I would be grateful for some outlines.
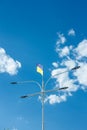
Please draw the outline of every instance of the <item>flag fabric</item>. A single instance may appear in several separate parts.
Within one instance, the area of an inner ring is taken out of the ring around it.
[[[43,66],[40,64],[38,64],[37,67],[37,72],[41,74],[42,76],[43,74]]]

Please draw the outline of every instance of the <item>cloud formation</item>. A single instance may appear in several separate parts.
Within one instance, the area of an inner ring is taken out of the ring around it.
[[[51,76],[56,80],[55,87],[61,88],[62,87],[70,87],[66,90],[59,92],[59,90],[57,95],[54,94],[53,96],[52,94],[45,99],[46,102],[47,100],[50,104],[59,103],[65,101],[66,101],[68,96],[72,96],[72,93],[75,92],[80,89],[85,90],[87,89],[87,39],[84,39],[77,44],[77,46],[73,45],[68,45],[67,47],[65,43],[67,40],[64,36],[64,34],[59,34],[58,37],[58,41],[56,43],[56,50],[55,48],[57,55],[58,53],[58,59],[57,61],[52,63],[52,64],[54,68],[51,72]],[[81,66],[78,70],[70,71],[69,71],[66,73],[61,74],[59,73],[69,70],[76,66]],[[68,31],[68,37],[72,35],[73,35],[74,37],[75,33],[74,29]],[[56,74],[60,74],[61,75],[56,75]],[[62,39],[63,37],[63,41]]]
[[[50,101],[49,102],[51,105],[56,103],[60,103],[61,102],[66,101],[67,94],[66,96],[66,94],[62,95],[59,96],[54,94],[55,95],[51,95],[46,98],[46,101]]]
[[[17,74],[19,68],[21,68],[21,63],[18,61],[16,59],[16,62],[13,58],[6,54],[6,51],[2,48],[0,46],[0,73],[9,73],[7,74],[13,75]]]
[[[12,130],[19,130],[17,128],[13,128]]]
[[[52,64],[56,69],[58,67],[58,63],[57,62],[53,62]]]
[[[77,55],[77,58],[80,59],[84,57],[87,57],[87,39],[83,39],[79,44],[75,50]]]
[[[75,36],[75,32],[74,29],[70,29],[68,32],[68,35],[71,36]]]
[[[62,44],[64,44],[66,42],[66,38],[65,38],[64,34],[58,33],[58,37],[59,37],[57,41],[57,45],[61,43]]]

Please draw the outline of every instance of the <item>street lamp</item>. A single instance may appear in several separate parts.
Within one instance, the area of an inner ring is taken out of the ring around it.
[[[19,98],[27,98],[32,97],[37,95],[41,95],[41,99],[42,103],[41,101],[42,105],[42,130],[44,130],[44,98],[45,100],[44,96],[45,94],[50,92],[54,92],[67,89],[68,87],[55,88],[53,89],[45,90],[45,88],[50,80],[55,76],[60,75],[67,72],[75,70],[80,68],[80,66],[77,66],[69,70],[67,70],[65,71],[54,75],[48,78],[49,79],[45,82],[47,83],[44,83],[43,76],[42,77],[42,84],[41,84],[38,82],[33,80],[18,82],[11,82],[11,84],[15,84],[28,83],[32,83],[30,82],[37,84],[38,88],[39,86],[41,91],[39,92],[38,92],[31,94],[24,95]]]

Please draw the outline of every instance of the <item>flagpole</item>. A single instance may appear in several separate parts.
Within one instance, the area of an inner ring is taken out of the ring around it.
[[[43,74],[42,77],[42,130],[44,130],[44,85]]]

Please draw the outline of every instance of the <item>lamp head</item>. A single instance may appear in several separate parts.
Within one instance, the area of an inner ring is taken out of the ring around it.
[[[17,84],[17,82],[11,82],[11,84]]]
[[[75,70],[80,68],[80,66],[77,66],[73,68],[70,70]]]
[[[59,90],[64,90],[69,88],[67,87],[63,87],[59,88]]]
[[[26,94],[25,96],[21,96],[20,98],[27,98],[28,96]]]

